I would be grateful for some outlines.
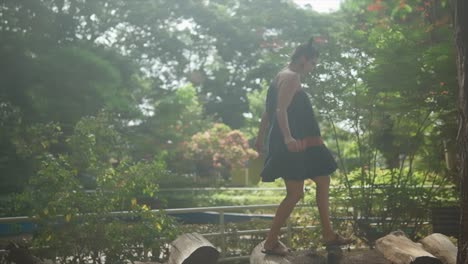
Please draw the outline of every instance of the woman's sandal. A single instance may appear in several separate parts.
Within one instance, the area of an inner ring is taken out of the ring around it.
[[[351,238],[346,238],[336,233],[335,232],[335,237],[333,240],[329,241],[325,241],[323,242],[326,247],[335,246],[341,246],[348,245],[354,242],[355,242],[355,240]]]
[[[291,252],[291,249],[290,249],[284,245],[281,241],[278,241],[276,245],[271,249],[266,249],[264,248],[261,252],[267,255],[283,256],[281,257],[283,257],[287,255]]]

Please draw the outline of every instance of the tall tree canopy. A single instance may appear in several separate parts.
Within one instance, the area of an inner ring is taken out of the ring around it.
[[[172,169],[177,169],[177,162],[183,155],[181,146],[195,134],[208,128],[212,122],[222,122],[234,129],[241,129],[253,136],[263,104],[263,95],[267,84],[285,63],[296,45],[312,37],[321,54],[319,65],[315,73],[304,80],[305,88],[312,96],[326,139],[341,144],[333,149],[342,156],[341,163],[344,173],[371,165],[397,170],[403,161],[443,175],[448,174],[443,147],[449,152],[455,147],[456,122],[454,101],[456,94],[452,88],[456,86],[455,49],[449,40],[451,35],[450,7],[447,0],[410,0],[404,1],[346,0],[339,11],[331,14],[320,14],[306,8],[300,8],[291,1],[262,0],[258,1],[224,0],[197,1],[193,0],[156,1],[56,0],[22,1],[5,0],[1,5],[0,44],[1,66],[0,91],[1,130],[0,141],[0,166],[2,181],[12,182],[1,187],[11,191],[34,172],[34,161],[23,151],[25,144],[48,133],[55,123],[64,135],[47,145],[47,150],[57,154],[70,152],[62,138],[72,133],[74,125],[82,118],[96,115],[102,111],[112,113],[114,125],[129,139],[128,151],[136,158],[143,158],[165,152]],[[41,124],[49,126],[38,129],[27,129]]]

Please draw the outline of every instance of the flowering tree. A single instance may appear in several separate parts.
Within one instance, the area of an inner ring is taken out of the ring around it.
[[[243,133],[238,130],[231,130],[227,125],[219,123],[215,123],[212,127],[205,131],[193,135],[190,142],[186,142],[184,145],[186,149],[186,158],[193,160],[196,164],[197,172],[200,176],[211,176],[222,175],[225,179],[229,178],[229,172],[232,168],[245,166],[246,163],[249,159],[254,158],[258,155],[254,150],[250,148],[248,142]]]

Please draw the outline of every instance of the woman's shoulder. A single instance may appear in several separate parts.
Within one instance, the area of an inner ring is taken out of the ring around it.
[[[277,78],[288,79],[300,79],[300,77],[299,73],[292,71],[292,70],[288,68],[290,67],[286,67],[284,68],[278,72],[277,77]]]
[[[287,85],[288,87],[290,83],[291,84],[294,86],[300,86],[300,75],[286,67],[279,72],[278,73],[275,79],[276,79],[275,82],[278,86],[282,86],[286,84],[289,84]]]

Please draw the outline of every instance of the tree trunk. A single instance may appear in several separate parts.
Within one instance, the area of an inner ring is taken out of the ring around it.
[[[468,79],[467,70],[468,72],[468,0],[455,0],[455,14],[454,18],[455,30],[455,39],[458,53],[457,60],[459,91],[459,129],[457,139],[459,144],[460,166],[459,174],[460,176],[461,200],[461,211],[460,234],[458,242],[458,251],[457,264],[468,264],[468,256],[467,252],[468,238]]]

